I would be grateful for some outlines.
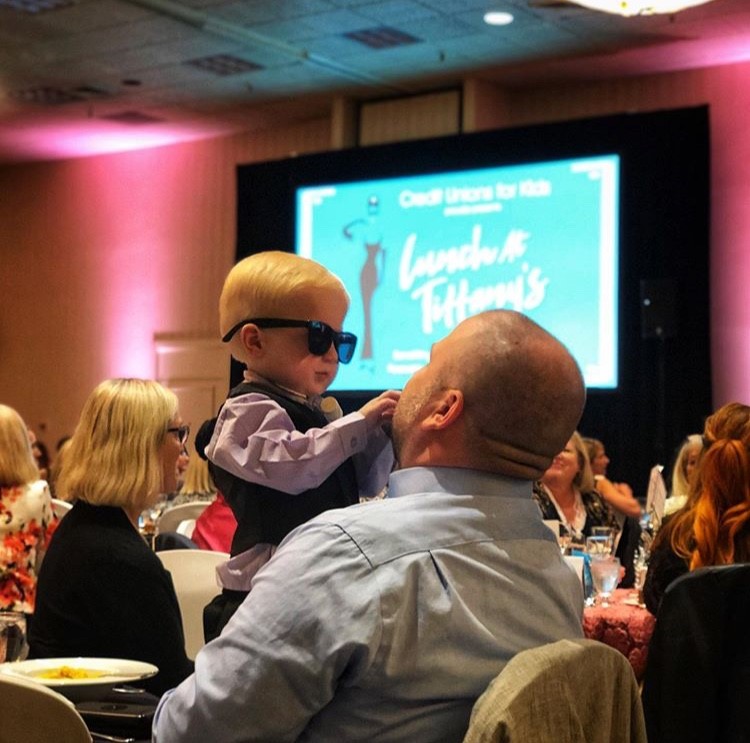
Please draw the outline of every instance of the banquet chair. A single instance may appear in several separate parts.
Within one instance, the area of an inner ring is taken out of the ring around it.
[[[58,499],[52,497],[51,502],[53,511],[58,520],[62,519],[70,510],[72,507],[72,503]]]
[[[180,527],[183,522],[190,521],[195,521],[210,503],[207,501],[196,502],[184,503],[167,509],[160,515],[156,523],[156,527],[157,533],[161,533],[173,531],[184,534],[184,531],[180,532]],[[190,536],[190,534],[185,534],[185,536]]]
[[[669,585],[659,607],[655,630],[650,642],[643,692],[643,702],[649,740],[655,743],[750,743],[750,563],[701,568],[682,576]]]
[[[195,528],[196,520],[195,518],[185,520],[181,521],[176,530],[178,534],[191,538],[193,532]]]
[[[198,651],[204,644],[203,617],[203,609],[219,591],[215,573],[216,567],[230,558],[228,553],[194,549],[177,549],[155,552],[172,577],[181,613],[185,638],[185,649],[189,658],[194,659]]]
[[[91,743],[92,738],[83,720],[71,702],[63,696],[39,683],[29,680],[0,675],[0,740],[4,743],[51,743],[55,741],[63,741],[67,743]]]
[[[636,680],[629,662],[620,652],[598,641],[579,639],[558,641],[520,652],[511,659],[474,705],[464,743],[581,743],[646,743],[645,724]]]

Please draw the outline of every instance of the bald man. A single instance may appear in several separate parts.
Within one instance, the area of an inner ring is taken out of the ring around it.
[[[582,591],[580,581],[564,563],[553,535],[545,526],[531,495],[532,485],[566,443],[579,421],[586,395],[580,371],[564,345],[519,312],[495,310],[467,319],[433,347],[430,362],[413,376],[404,389],[393,420],[393,438],[400,469],[391,475],[387,499],[324,513],[291,533],[254,581],[252,591],[219,638],[198,653],[195,673],[162,701],[153,724],[157,743],[184,741],[376,741],[422,743],[463,740],[473,703],[511,657],[521,650],[565,638],[581,638]]]

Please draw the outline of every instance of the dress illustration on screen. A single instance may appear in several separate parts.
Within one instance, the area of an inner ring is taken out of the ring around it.
[[[374,294],[381,282],[385,267],[385,250],[382,246],[382,232],[378,225],[379,207],[379,198],[373,195],[368,198],[367,211],[367,217],[355,220],[343,227],[343,234],[348,240],[361,239],[366,253],[365,260],[361,269],[359,278],[364,320],[364,328],[362,349],[360,358],[363,363],[370,363],[373,359],[372,316],[372,302]]]

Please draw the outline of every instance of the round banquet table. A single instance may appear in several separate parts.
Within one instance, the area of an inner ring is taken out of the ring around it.
[[[649,642],[655,625],[655,617],[644,607],[637,603],[637,593],[630,589],[615,589],[607,607],[598,606],[584,607],[583,618],[584,633],[587,638],[602,642],[620,651],[629,660],[638,681],[642,681],[646,666]]]

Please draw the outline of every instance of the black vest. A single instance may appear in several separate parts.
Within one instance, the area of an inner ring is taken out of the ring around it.
[[[231,556],[236,555],[249,549],[259,543],[278,545],[291,530],[328,509],[345,507],[358,502],[358,488],[353,464],[349,458],[341,464],[327,479],[316,488],[294,495],[243,480],[210,462],[209,468],[215,483],[232,510],[237,521],[237,527],[231,547]],[[261,393],[279,404],[288,414],[297,430],[304,432],[311,428],[323,427],[329,423],[322,413],[259,384],[243,382],[230,391],[229,398],[253,392]]]

